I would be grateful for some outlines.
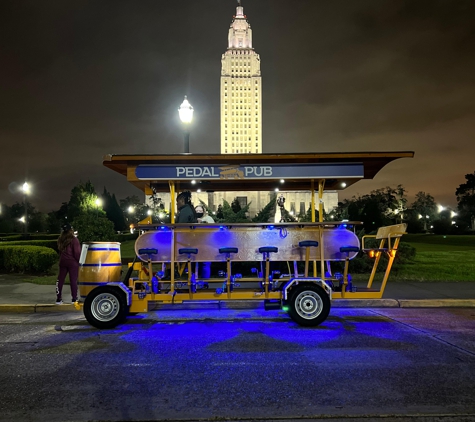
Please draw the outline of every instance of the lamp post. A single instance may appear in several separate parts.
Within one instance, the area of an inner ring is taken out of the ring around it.
[[[30,187],[28,183],[26,182],[24,182],[23,186],[22,184],[22,189],[24,196],[25,219],[24,232],[26,234],[27,234],[28,228],[28,219],[27,200],[27,196],[30,192]]]
[[[184,152],[189,154],[189,142],[190,132],[189,127],[193,117],[193,108],[187,99],[187,96],[185,96],[183,101],[178,110],[180,119],[183,123],[184,137]]]

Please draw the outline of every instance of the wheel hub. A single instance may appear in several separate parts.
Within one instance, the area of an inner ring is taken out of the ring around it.
[[[298,295],[295,301],[297,313],[303,318],[308,319],[312,319],[319,315],[322,311],[323,307],[323,303],[320,296],[316,293],[311,291],[304,291]]]
[[[97,320],[102,321],[109,321],[115,318],[119,311],[120,305],[117,300],[115,296],[107,294],[103,294],[97,296],[93,301],[91,305],[91,311],[93,315]]]

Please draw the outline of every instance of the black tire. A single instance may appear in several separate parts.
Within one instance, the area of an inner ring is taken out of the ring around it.
[[[97,328],[104,329],[114,328],[119,324],[125,321],[128,311],[125,295],[119,288],[110,286],[100,286],[91,291],[87,296],[84,303],[84,314],[88,322],[93,326]]]
[[[323,288],[315,284],[306,284],[302,285],[298,285],[292,288],[287,302],[289,306],[289,315],[295,322],[302,326],[316,326],[325,321],[329,314],[331,306],[330,300],[328,295]]]

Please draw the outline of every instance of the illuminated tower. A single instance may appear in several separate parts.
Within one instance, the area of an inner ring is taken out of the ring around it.
[[[259,56],[252,47],[252,30],[243,11],[240,0],[238,0],[237,10],[230,26],[228,38],[228,48],[222,56],[220,93],[221,97],[221,153],[262,153],[262,90],[260,64]]]

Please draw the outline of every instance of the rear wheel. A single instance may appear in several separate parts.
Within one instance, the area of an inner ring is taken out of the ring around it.
[[[119,324],[125,321],[128,310],[124,294],[118,288],[107,286],[102,286],[95,289],[87,295],[84,305],[84,314],[88,322],[94,327],[102,329],[114,328]]]
[[[326,320],[330,311],[331,306],[329,297],[323,288],[315,284],[308,284],[306,285],[297,285],[291,290],[288,302],[289,308],[289,315],[297,324],[304,326],[317,326]]]

